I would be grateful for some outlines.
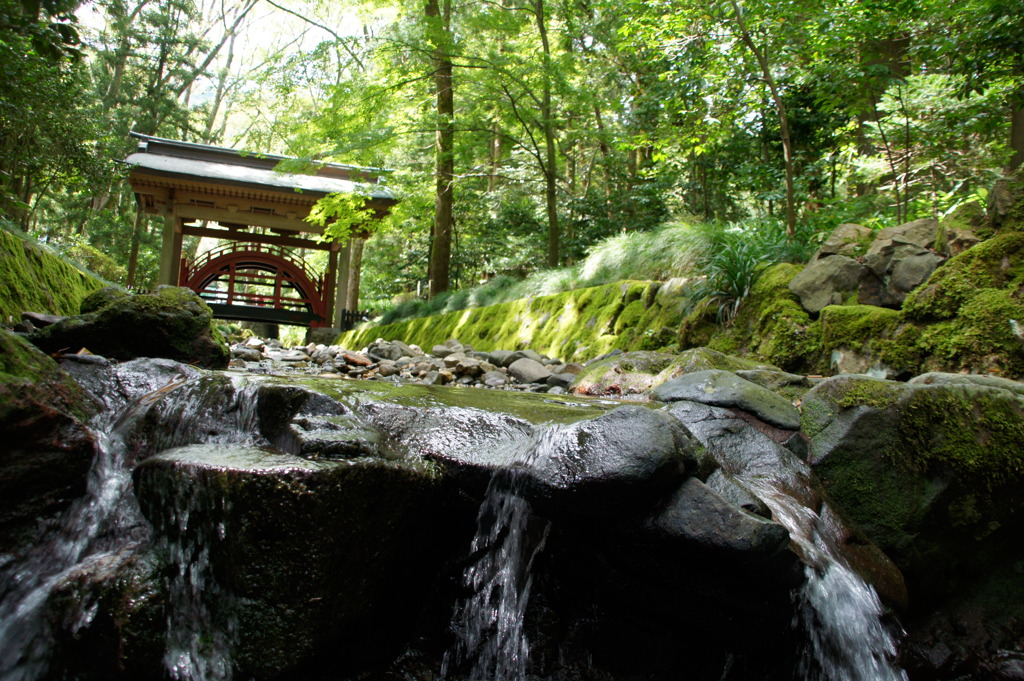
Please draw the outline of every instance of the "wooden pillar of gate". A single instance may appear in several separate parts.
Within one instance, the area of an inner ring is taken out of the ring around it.
[[[174,286],[179,285],[179,275],[181,264],[182,242],[182,230],[183,220],[172,212],[163,216],[162,243],[158,284]]]
[[[337,275],[333,291],[335,303],[333,314],[333,328],[343,328],[343,313],[347,306],[348,283],[349,277],[351,249],[351,242],[346,242],[338,251],[338,260]]]

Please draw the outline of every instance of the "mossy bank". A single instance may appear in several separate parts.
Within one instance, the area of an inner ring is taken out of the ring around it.
[[[83,272],[38,245],[26,241],[0,228],[0,319],[5,323],[19,320],[22,312],[30,311],[61,315],[78,314],[81,300],[92,291],[100,288],[106,284],[97,278]]]
[[[565,359],[590,359],[614,349],[631,350],[676,349],[676,332],[682,319],[685,301],[675,287],[654,282],[623,281],[554,295],[520,300],[379,326],[365,326],[341,335],[337,342],[344,347],[362,348],[378,338],[413,342],[428,348],[452,338],[457,338],[479,350],[512,349],[528,348]]]

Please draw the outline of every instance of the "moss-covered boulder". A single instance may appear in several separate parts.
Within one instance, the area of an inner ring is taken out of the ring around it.
[[[680,348],[690,348],[704,346],[719,352],[745,357],[797,373],[821,373],[819,330],[796,296],[789,290],[789,282],[802,270],[801,266],[786,263],[769,267],[758,278],[734,319],[726,327],[717,322],[711,310],[697,310],[685,319],[680,327],[679,340]],[[701,369],[716,368],[731,370],[754,367],[702,366]]]
[[[589,395],[629,395],[646,393],[655,383],[657,375],[675,361],[675,356],[667,353],[648,351],[634,351],[610,356],[587,364],[572,383],[571,388],[573,393]]]
[[[110,286],[106,286],[90,293],[82,299],[79,310],[80,314],[86,314],[98,311],[112,304],[130,296],[128,292],[118,287]]]
[[[450,522],[442,496],[443,486],[438,467],[423,460],[390,461],[366,457],[349,461],[316,461],[247,447],[193,446],[172,450],[146,460],[135,472],[136,490],[142,509],[161,538],[159,549],[168,566],[169,590],[183,589],[187,599],[189,585],[175,582],[178,571],[198,559],[191,572],[207,567],[201,596],[204,613],[183,613],[189,621],[176,622],[172,611],[170,624],[199,640],[215,641],[216,634],[235,631],[234,640],[223,640],[238,675],[248,678],[317,678],[328,671],[337,675],[399,653],[432,589],[445,556],[468,543],[471,525]]]
[[[80,301],[90,292],[103,286],[102,281],[75,268],[41,246],[23,240],[10,232],[0,229],[0,322],[17,321],[23,311],[31,311],[62,315],[78,314]]]
[[[889,554],[905,574],[912,600],[948,595],[1004,550],[1020,551],[1017,540],[1024,516],[1019,510],[1024,499],[1024,400],[1019,393],[979,382],[906,384],[857,376],[838,376],[820,383],[805,396],[802,404],[804,430],[810,438],[810,462],[838,507]]]
[[[212,324],[212,311],[198,295],[186,288],[161,287],[154,294],[118,296],[105,300],[95,311],[69,318],[33,333],[29,339],[47,353],[74,352],[84,348],[95,354],[122,360],[144,357],[161,357],[209,368],[224,368],[227,364],[230,353],[220,334]]]
[[[0,553],[7,552],[31,538],[37,522],[64,509],[70,501],[84,493],[87,475],[94,452],[94,439],[86,424],[101,406],[49,357],[16,335],[0,329],[0,441],[4,442],[0,450]]]

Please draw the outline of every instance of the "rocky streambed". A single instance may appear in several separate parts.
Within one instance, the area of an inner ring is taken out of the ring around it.
[[[579,370],[542,357],[479,355],[453,343],[422,354],[398,343],[375,344],[365,354],[313,347],[299,354],[264,344],[232,371],[210,371],[168,360],[111,361],[95,355],[64,356],[59,365],[5,332],[7,374],[28,376],[5,384],[4,438],[13,446],[3,460],[4,508],[0,674],[3,678],[394,679],[788,679],[1015,678],[1020,669],[1019,514],[1024,387],[987,376],[925,375],[905,384],[854,375],[812,380],[699,349],[668,359],[641,352],[608,357]],[[586,393],[635,393],[642,403],[561,393],[550,377],[565,374]],[[511,368],[526,359],[548,370],[542,381],[523,382]],[[492,372],[521,390],[471,390]]]

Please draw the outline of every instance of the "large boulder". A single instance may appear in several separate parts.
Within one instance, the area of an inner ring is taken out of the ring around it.
[[[869,228],[857,224],[845,223],[835,228],[821,245],[811,260],[821,260],[833,255],[839,255],[854,258],[864,255],[869,245],[874,238],[875,232]]]
[[[823,308],[829,305],[841,304],[856,295],[863,266],[852,258],[841,255],[834,255],[811,263],[791,280],[789,289],[799,298],[802,306],[811,314],[816,314]]]
[[[614,516],[637,513],[672,490],[686,474],[696,472],[700,453],[698,444],[676,420],[663,413],[639,406],[623,406],[597,418],[550,430],[540,434],[537,448],[528,465],[529,493],[533,500],[556,512],[593,516]]]
[[[657,386],[652,392],[652,398],[665,402],[685,400],[716,406],[733,407],[747,412],[776,427],[789,430],[800,429],[800,414],[790,402],[773,391],[745,379],[731,372],[718,370],[708,370],[687,374]]]
[[[845,516],[858,524],[902,569],[920,605],[930,598],[946,596],[1007,549],[1016,550],[1016,537],[1023,519],[1018,510],[1023,500],[1021,483],[1024,476],[1024,399],[1019,391],[1006,390],[988,377],[953,380],[930,377],[908,384],[856,376],[838,376],[822,382],[806,395],[802,404],[805,432],[810,436],[810,463]]]
[[[100,402],[84,390],[52,359],[16,335],[0,329],[0,439],[4,443],[0,450],[0,554],[9,552],[33,538],[37,524],[42,519],[52,517],[85,492],[87,475],[95,450],[95,438],[86,423],[102,408]]]
[[[421,459],[393,461],[367,457],[341,462],[314,461],[256,448],[198,445],[169,451],[146,460],[135,472],[136,489],[143,511],[161,538],[164,554],[176,571],[202,549],[207,570],[198,606],[205,608],[209,629],[192,632],[201,638],[217,631],[235,631],[235,641],[229,641],[233,665],[243,676],[267,679],[341,673],[399,653],[447,556],[469,540],[458,528],[467,527],[447,517],[439,467]]]
[[[675,361],[675,355],[651,351],[634,351],[613,355],[588,363],[573,381],[571,388],[574,393],[589,395],[628,395],[645,393],[655,384],[657,375]]]
[[[97,300],[86,304],[86,309],[92,309],[92,302],[96,304],[94,311],[68,318],[33,333],[29,339],[47,353],[76,352],[84,348],[93,353],[116,359],[127,360],[142,357],[163,357],[209,368],[224,368],[231,356],[218,331],[212,325],[212,311],[198,295],[186,288],[160,287],[155,293],[139,295],[112,295],[105,298],[97,293]]]

